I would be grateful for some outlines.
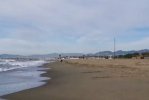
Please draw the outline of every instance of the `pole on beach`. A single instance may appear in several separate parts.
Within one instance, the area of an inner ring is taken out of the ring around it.
[[[114,36],[114,58],[115,60],[116,52],[116,40]]]
[[[100,58],[100,51],[99,49],[98,58],[99,60]]]

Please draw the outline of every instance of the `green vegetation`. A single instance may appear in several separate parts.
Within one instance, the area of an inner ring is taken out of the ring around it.
[[[145,52],[147,53],[143,53],[141,54],[145,57],[149,57],[149,52]]]
[[[127,58],[140,57],[142,60],[144,56],[145,57],[149,57],[149,52],[145,52],[147,53],[141,53],[143,54],[137,53],[129,54],[123,55],[119,55],[118,58]]]

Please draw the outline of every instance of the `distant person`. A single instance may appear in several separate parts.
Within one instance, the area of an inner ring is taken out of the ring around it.
[[[60,62],[62,63],[63,61],[61,58]]]

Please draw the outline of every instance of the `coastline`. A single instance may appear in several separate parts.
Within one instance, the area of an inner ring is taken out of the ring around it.
[[[39,66],[25,67],[19,68],[17,69],[4,72],[2,72],[0,73],[1,77],[0,76],[1,81],[0,86],[0,97],[14,93],[29,89],[35,88],[43,85],[46,83],[45,80],[49,80],[51,78],[45,77],[41,77],[42,74],[46,73],[46,71],[47,69],[43,67],[45,64],[41,65],[39,63]],[[1,97],[0,100],[2,99]]]
[[[7,100],[43,100],[74,100],[147,100],[149,99],[148,92],[149,92],[148,85],[149,81],[148,76],[148,70],[146,70],[148,63],[144,66],[143,67],[144,61],[140,60],[138,61],[142,63],[142,69],[138,69],[138,67],[135,68],[137,69],[128,68],[121,65],[118,69],[114,67],[110,68],[112,67],[105,68],[105,66],[93,66],[89,64],[79,64],[75,62],[70,62],[70,61],[62,63],[58,62],[51,63],[44,66],[52,69],[46,71],[48,72],[44,74],[42,74],[42,76],[47,77],[51,77],[52,79],[45,82],[48,82],[44,85],[36,88],[30,89],[4,96],[1,96]],[[122,75],[124,74],[128,74],[128,75],[124,76]],[[147,71],[145,73],[141,73],[145,71]],[[129,67],[133,67],[135,66],[131,66]],[[129,73],[125,73],[129,71]],[[139,66],[141,66],[140,63]],[[130,64],[125,64],[128,65]]]
[[[10,95],[16,95],[21,93],[25,93],[26,91],[30,91],[35,90],[35,92],[37,88],[38,89],[45,87],[50,81],[51,80],[51,76],[53,76],[53,74],[52,74],[50,69],[52,68],[46,67],[49,65],[53,63],[54,62],[50,63],[52,62],[48,63],[47,63],[41,66],[38,67],[42,68],[37,71],[42,71],[46,72],[40,75],[41,77],[50,78],[48,80],[44,80],[40,82],[45,82],[45,84],[34,88],[27,89],[17,92],[6,95],[1,96],[1,99],[0,100],[12,100],[11,97],[9,98]],[[25,97],[24,99],[26,100]]]

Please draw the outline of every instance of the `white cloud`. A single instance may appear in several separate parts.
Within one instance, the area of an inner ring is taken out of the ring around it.
[[[149,37],[148,37],[135,41],[127,43],[117,43],[117,49],[122,48],[120,49],[127,50],[131,50],[135,49],[136,50],[140,50],[140,48],[147,48],[148,46],[149,41]]]
[[[130,32],[127,33],[127,31],[140,27],[149,27],[149,12],[148,14],[149,5],[148,7],[149,1],[147,0],[87,0],[83,1],[79,0],[20,0],[4,0],[0,2],[0,21],[6,22],[9,27],[5,26],[7,28],[3,34],[7,34],[7,38],[11,40],[1,40],[1,43],[5,43],[5,44],[10,46],[9,50],[13,48],[10,44],[14,42],[14,50],[18,48],[22,48],[22,52],[28,51],[23,48],[33,47],[28,53],[34,53],[35,49],[39,46],[44,49],[37,50],[37,54],[38,53],[48,52],[45,48],[51,49],[49,52],[58,51],[62,51],[67,52],[71,51],[75,52],[83,51],[90,52],[98,50],[98,46],[103,49],[106,50],[106,49],[111,50],[112,46],[113,39],[115,34],[119,36],[125,36],[125,37],[129,36]],[[146,47],[139,44],[144,44],[143,41],[147,41],[144,39],[135,44],[133,40],[130,46],[134,49],[138,49],[132,46],[136,44],[141,45],[137,48],[142,48]],[[73,38],[74,42],[68,45],[68,40],[65,40],[65,38],[69,39],[70,37]],[[127,47],[127,43],[121,43],[121,48]],[[62,39],[59,41],[55,39]],[[61,40],[66,42],[60,42]],[[9,47],[3,47],[4,49]],[[136,35],[134,34],[132,38]],[[11,26],[8,24],[11,23]]]

